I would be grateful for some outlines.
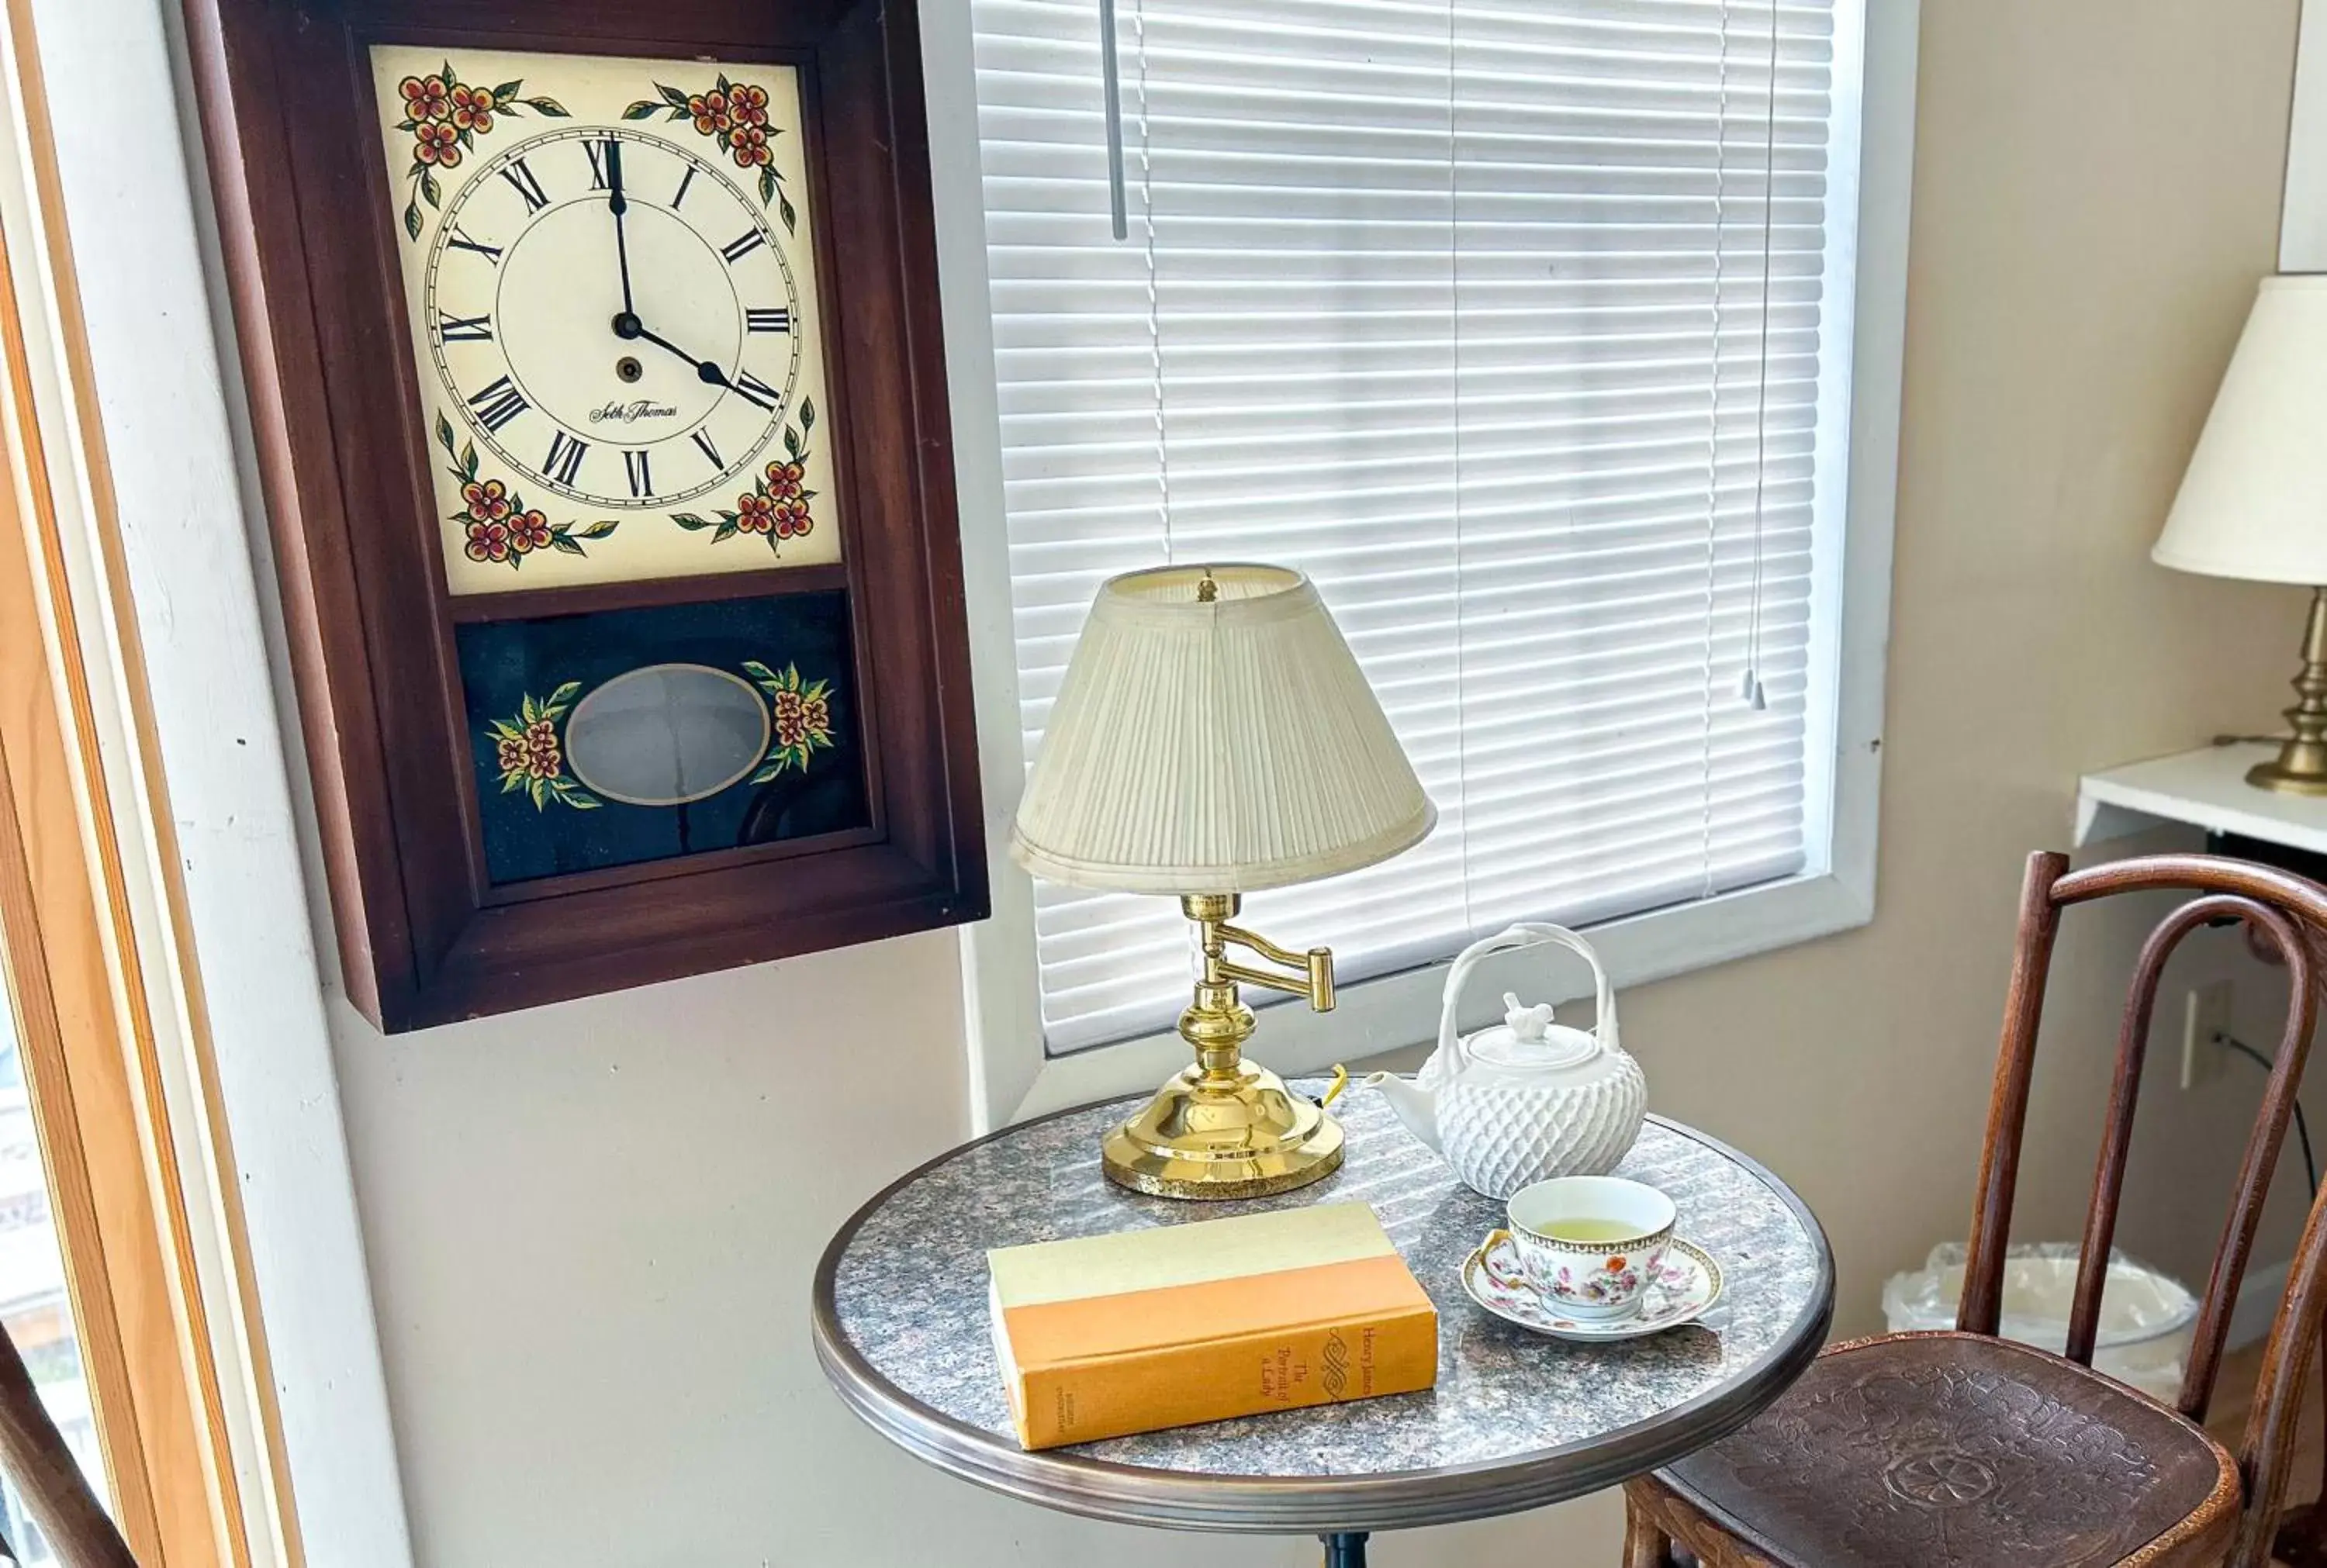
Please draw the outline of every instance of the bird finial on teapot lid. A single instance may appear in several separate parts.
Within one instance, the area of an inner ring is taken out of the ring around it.
[[[1516,1041],[1527,1042],[1542,1042],[1554,1020],[1555,1009],[1550,1003],[1524,1007],[1516,994],[1506,992],[1503,995],[1506,1010],[1505,1021]]]

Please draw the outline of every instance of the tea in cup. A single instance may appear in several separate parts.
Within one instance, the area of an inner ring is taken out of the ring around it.
[[[1528,1284],[1547,1303],[1577,1319],[1615,1319],[1639,1310],[1670,1240],[1677,1216],[1672,1199],[1652,1187],[1618,1177],[1562,1177],[1534,1183],[1510,1198],[1507,1209],[1509,1227]]]

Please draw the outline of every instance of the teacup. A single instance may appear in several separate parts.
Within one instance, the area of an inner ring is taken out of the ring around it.
[[[1575,1319],[1617,1319],[1639,1310],[1670,1240],[1677,1216],[1672,1199],[1650,1186],[1618,1178],[1596,1176],[1550,1179],[1524,1188],[1508,1201],[1509,1227],[1527,1282],[1539,1296]]]

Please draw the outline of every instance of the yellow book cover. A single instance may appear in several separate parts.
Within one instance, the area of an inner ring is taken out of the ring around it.
[[[1038,1449],[1263,1412],[1428,1388],[1435,1383],[1437,1317],[1431,1301],[1400,1259],[1369,1206],[1356,1203],[1304,1208],[989,1251],[993,1336],[1022,1445]]]

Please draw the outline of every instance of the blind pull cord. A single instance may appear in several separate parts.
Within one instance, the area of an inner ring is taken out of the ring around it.
[[[1762,661],[1765,550],[1765,490],[1767,477],[1767,406],[1770,376],[1770,320],[1772,299],[1775,188],[1774,154],[1780,58],[1780,24],[1776,0],[1771,0],[1765,128],[1762,281],[1759,328],[1755,488],[1746,668],[1741,680],[1740,696],[1754,712],[1767,711],[1768,702],[1759,667]]]

